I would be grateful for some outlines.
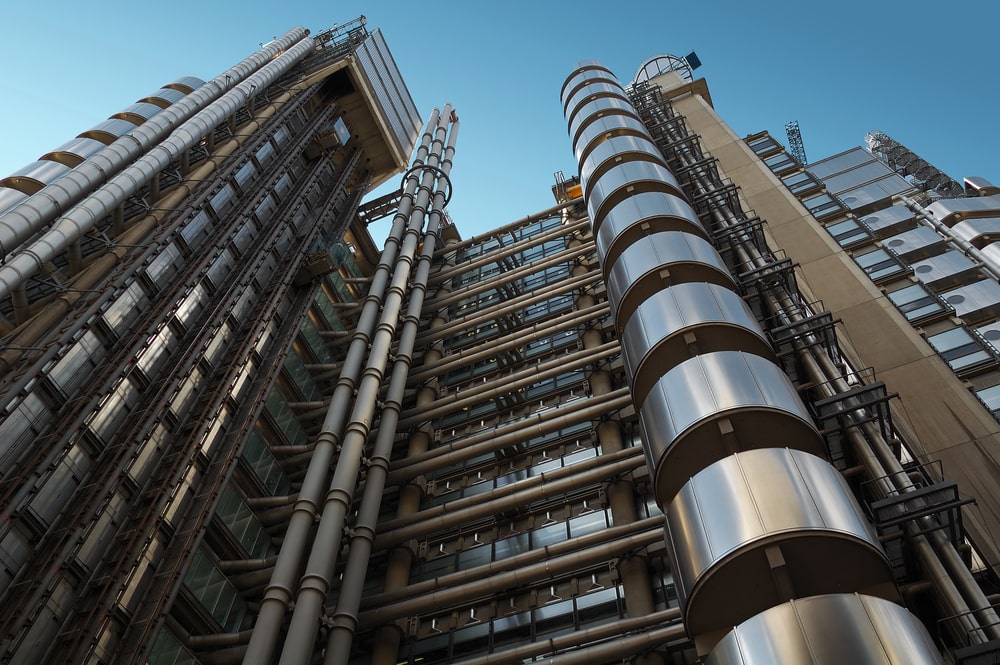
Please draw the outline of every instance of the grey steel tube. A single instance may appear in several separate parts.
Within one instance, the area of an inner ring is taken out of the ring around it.
[[[487,253],[482,256],[439,271],[434,274],[429,282],[429,286],[434,286],[471,270],[494,263],[501,259],[508,258],[520,252],[553,239],[561,239],[574,232],[588,227],[588,221],[585,217],[574,222],[563,224],[546,232],[536,234],[510,245],[504,245],[502,249]]]
[[[401,407],[404,397],[433,254],[438,239],[440,222],[446,198],[447,179],[451,170],[459,126],[458,117],[453,117],[444,156],[439,166],[442,177],[438,181],[415,275],[398,343],[388,388],[381,412],[379,429],[365,478],[364,490],[350,545],[341,588],[330,627],[325,660],[327,664],[347,663],[357,624],[357,613],[361,603],[365,580],[376,529]]]
[[[501,315],[508,314],[531,305],[551,299],[553,296],[568,292],[590,283],[604,279],[599,270],[592,270],[585,274],[547,286],[543,289],[539,289],[505,301],[496,305],[483,308],[473,314],[451,320],[447,325],[428,331],[418,338],[418,344],[426,344],[444,338],[477,322],[486,321]]]
[[[344,361],[340,379],[335,386],[331,404],[315,442],[310,462],[285,533],[274,572],[264,594],[244,665],[270,665],[284,618],[310,537],[318,507],[326,490],[329,472],[363,363],[378,317],[418,185],[417,173],[411,172],[405,180],[400,203],[375,271]],[[414,164],[422,164],[429,150],[432,129],[437,123],[438,115],[434,112],[427,126],[414,160]]]
[[[347,513],[350,507],[364,450],[396,329],[404,296],[410,279],[411,267],[430,198],[431,188],[438,177],[438,168],[451,109],[446,105],[437,126],[432,144],[440,147],[430,149],[426,166],[421,168],[422,180],[396,262],[391,283],[387,289],[381,315],[370,346],[368,361],[362,373],[350,418],[344,431],[340,452],[323,506],[322,513],[296,599],[289,629],[279,661],[280,665],[295,665],[309,661],[319,626],[318,622],[336,563]]]
[[[533,262],[521,265],[513,269],[504,271],[466,286],[456,293],[450,293],[440,298],[436,297],[428,300],[428,307],[441,308],[500,285],[509,283],[526,275],[534,274],[546,268],[565,263],[568,259],[580,254],[580,250],[575,248],[567,248]]]
[[[436,590],[455,587],[477,579],[519,568],[525,565],[540,562],[549,558],[587,549],[626,537],[653,530],[662,529],[664,518],[661,514],[648,518],[619,525],[554,543],[541,548],[528,550],[519,554],[478,566],[443,575],[433,579],[427,579],[397,590],[389,590],[365,598],[362,604],[368,610],[388,605]]]
[[[534,214],[519,219],[497,228],[488,233],[481,236],[475,236],[459,242],[450,244],[436,251],[435,257],[448,253],[452,253],[485,241],[489,239],[520,228],[528,224],[548,217],[567,208],[583,202],[583,196],[556,205]]]
[[[631,405],[631,396],[628,388],[622,388],[596,398],[585,398],[573,401],[556,409],[556,413],[549,411],[533,414],[527,418],[508,425],[486,430],[449,443],[422,454],[412,456],[390,471],[388,482],[392,484],[404,482],[420,475],[485,453],[502,449],[536,436],[540,436],[596,418]]]
[[[523,346],[526,339],[540,339],[594,320],[609,312],[609,307],[605,301],[582,309],[574,310],[509,333],[500,338],[507,340],[503,342],[495,340],[486,348],[471,347],[464,348],[443,356],[435,362],[423,363],[419,371],[410,373],[409,378],[411,383],[435,376],[439,376],[455,367],[470,364],[479,360],[489,358],[500,352]]]
[[[40,238],[8,259],[0,268],[0,299],[12,294],[47,263],[94,227],[99,222],[183,153],[198,143],[205,135],[224,122],[250,99],[256,90],[265,88],[313,51],[313,39],[304,39],[181,125],[167,138],[120,172],[100,188],[86,197],[54,222],[51,228]]]
[[[132,130],[74,168],[67,174],[0,216],[0,259],[15,250],[19,245],[67,210],[88,193],[96,189],[192,116],[265,65],[277,54],[309,36],[308,31],[298,26],[204,84]]]
[[[407,410],[401,418],[399,425],[404,427],[432,419],[459,407],[476,403],[490,396],[500,395],[522,387],[526,387],[545,379],[556,376],[566,371],[579,368],[619,353],[620,349],[618,341],[614,340],[595,348],[567,353],[536,365],[526,367],[507,376],[502,386],[498,386],[494,383],[484,382],[461,391],[454,392],[446,398],[439,399],[437,404],[430,408]]]
[[[451,529],[466,522],[533,503],[546,498],[560,496],[569,491],[634,471],[645,463],[645,459],[637,452],[615,462],[602,465],[545,483],[530,486],[510,494],[501,494],[489,501],[483,501],[443,515],[435,515],[412,524],[408,524],[387,532],[380,532],[375,538],[375,548],[382,549],[440,531]]]
[[[511,570],[489,574],[471,579],[467,583],[432,592],[363,612],[358,619],[363,626],[376,625],[407,616],[417,615],[458,603],[466,603],[514,588],[529,586],[555,577],[597,565],[623,553],[642,548],[661,541],[664,534],[658,529],[652,529],[648,531],[606,542],[600,545],[552,557]]]
[[[674,607],[642,616],[625,619],[535,642],[498,652],[455,662],[454,665],[520,665],[525,662],[533,661],[535,657],[548,653],[554,653],[601,641],[610,638],[617,638],[623,635],[643,635],[639,631],[652,626],[667,624],[676,624],[660,630],[674,630],[663,642],[684,638],[684,627],[679,624],[680,610]],[[615,661],[620,660],[624,663],[632,653],[625,653],[620,659],[615,656]],[[597,661],[583,660],[584,665]],[[642,648],[635,645],[635,651],[640,652]],[[597,654],[587,653],[587,657]]]

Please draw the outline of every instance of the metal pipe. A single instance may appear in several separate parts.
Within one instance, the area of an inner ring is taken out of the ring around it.
[[[439,399],[435,406],[427,409],[410,409],[403,413],[399,423],[400,428],[410,426],[418,422],[430,420],[451,411],[483,401],[487,398],[498,396],[532,385],[546,379],[620,353],[620,347],[617,339],[594,348],[571,352],[547,361],[513,372],[505,377],[502,385],[487,381]]]
[[[313,51],[313,39],[304,39],[181,125],[167,138],[120,172],[99,189],[89,195],[56,220],[48,231],[26,248],[11,257],[0,268],[0,298],[8,296],[73,242],[95,227],[97,223],[125,201],[185,151],[195,146],[205,136],[239,110],[258,89],[263,89]]]
[[[552,216],[556,213],[583,202],[583,196],[553,206],[537,213],[529,215],[494,229],[488,233],[480,236],[473,236],[463,241],[450,244],[435,252],[435,258],[446,253],[456,252],[479,243],[484,242],[490,238],[515,230],[528,224]]]
[[[351,415],[344,431],[340,452],[326,496],[311,550],[299,588],[289,628],[279,661],[279,665],[296,665],[307,661],[312,652],[320,616],[338,556],[347,513],[350,507],[364,450],[396,329],[404,296],[410,279],[411,267],[430,198],[430,191],[436,180],[451,109],[446,104],[440,120],[435,116],[436,131],[428,157],[427,166],[421,168],[421,184],[396,261],[391,283],[387,289],[380,319],[371,342],[368,361],[361,377]]]
[[[606,301],[588,307],[568,312],[555,317],[534,323],[524,328],[512,331],[500,338],[506,340],[502,342],[495,340],[486,348],[474,347],[463,348],[443,356],[435,362],[424,362],[419,371],[410,373],[409,379],[411,384],[436,376],[440,376],[454,368],[492,357],[499,353],[524,346],[526,334],[531,340],[551,336],[557,333],[600,318],[611,311]]]
[[[64,176],[4,213],[0,217],[0,260],[7,255],[87,194],[101,186],[110,177],[135,160],[197,112],[216,100],[224,93],[267,64],[274,56],[308,36],[309,30],[297,27],[167,107],[74,168]]]
[[[626,552],[643,548],[663,540],[662,529],[654,528],[642,533],[616,539],[593,547],[556,556],[549,556],[543,560],[511,570],[488,574],[471,579],[465,584],[438,590],[362,612],[359,618],[360,626],[376,625],[408,616],[413,616],[458,604],[469,604],[480,599],[515,588],[523,588],[567,574],[589,568]]]
[[[496,317],[508,314],[531,305],[548,300],[553,297],[603,279],[600,270],[593,270],[583,275],[553,284],[548,285],[543,289],[539,289],[505,301],[496,305],[479,309],[475,313],[461,317],[451,319],[448,324],[432,331],[428,331],[418,339],[417,344],[424,345],[439,340],[478,323],[490,320]]]
[[[316,439],[309,464],[285,533],[272,578],[265,590],[244,665],[271,665],[272,657],[301,566],[301,560],[309,544],[317,510],[326,490],[327,480],[354,391],[389,281],[418,184],[416,172],[412,170],[405,178],[402,195],[354,332],[321,430]],[[438,117],[435,110],[424,133],[414,159],[415,166],[422,164],[430,148],[432,127],[436,125]]]
[[[611,412],[631,406],[631,395],[628,388],[621,388],[604,396],[578,399],[555,409],[533,414],[521,420],[498,427],[484,430],[473,435],[449,442],[424,453],[411,456],[390,471],[388,480],[390,484],[401,483],[421,475],[489,452],[493,452],[519,443],[536,436],[540,436],[590,420],[601,417]]]
[[[559,496],[588,485],[631,472],[645,464],[645,458],[637,451],[616,461],[597,466],[586,471],[579,471],[551,481],[543,474],[543,482],[508,494],[500,492],[489,500],[485,500],[445,514],[435,514],[416,523],[404,525],[389,531],[381,531],[375,538],[374,548],[384,549],[411,539],[416,539],[438,531],[447,531],[463,523],[523,506],[551,497]]]
[[[521,265],[515,268],[500,272],[494,275],[467,285],[458,292],[430,299],[428,303],[428,307],[441,308],[456,303],[483,292],[514,281],[526,275],[530,275],[560,264],[565,263],[573,257],[580,254],[580,249],[570,247],[533,262]]]
[[[366,610],[385,606],[420,595],[442,589],[453,588],[484,577],[519,568],[557,556],[584,550],[623,538],[663,528],[664,520],[662,514],[644,519],[623,524],[572,538],[536,549],[532,549],[497,561],[414,583],[402,588],[371,595],[364,599],[362,604]]]
[[[519,665],[524,662],[533,661],[537,656],[576,648],[585,644],[591,644],[610,638],[617,638],[623,635],[635,635],[640,631],[651,626],[666,624],[675,624],[658,630],[672,632],[661,641],[670,641],[683,638],[685,634],[683,625],[678,624],[681,614],[679,608],[670,608],[643,616],[625,619],[544,640],[533,642],[495,653],[458,661],[453,665]],[[620,658],[616,656],[612,660],[626,662],[629,656],[641,651],[644,646],[629,644],[627,650]],[[581,659],[581,665],[589,665],[593,662],[585,658],[597,655],[589,652]],[[568,656],[578,652],[574,650]],[[644,638],[644,643],[650,638]]]
[[[442,177],[438,181],[417,267],[398,344],[390,380],[380,416],[380,426],[365,478],[364,491],[351,539],[341,587],[329,630],[325,663],[347,663],[358,619],[357,615],[360,605],[393,446],[397,431],[397,422],[404,397],[434,249],[438,240],[441,212],[445,204],[447,179],[451,169],[459,125],[458,118],[453,118],[446,150],[440,166]]]
[[[585,217],[577,221],[563,224],[546,232],[533,235],[526,239],[520,240],[499,250],[493,251],[445,270],[440,270],[433,275],[429,282],[429,286],[436,286],[452,278],[457,277],[469,271],[498,261],[553,239],[561,239],[577,231],[587,227],[588,221]]]

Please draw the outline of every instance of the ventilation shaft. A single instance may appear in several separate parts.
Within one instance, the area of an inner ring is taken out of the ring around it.
[[[874,532],[839,472],[825,460],[825,446],[796,390],[777,363],[774,352],[678,182],[616,77],[598,62],[581,61],[563,85],[561,94],[609,299],[642,432],[642,440],[657,502],[666,515],[666,539],[687,633],[707,663],[731,665],[755,662],[792,663],[926,664],[943,662],[921,623],[901,605],[888,562]]]

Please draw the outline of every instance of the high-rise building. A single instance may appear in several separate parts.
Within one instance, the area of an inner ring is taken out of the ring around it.
[[[991,663],[1000,651],[1000,621],[992,607],[997,579],[999,354],[992,344],[1000,299],[991,233],[1000,215],[997,190],[979,178],[959,187],[882,133],[862,148],[804,165],[766,133],[740,138],[714,111],[705,81],[692,78],[689,58],[650,59],[626,87],[599,62],[580,62],[559,90],[580,174],[556,179],[554,207],[467,239],[445,212],[460,123],[451,107],[433,110],[423,128],[382,36],[359,20],[314,37],[295,29],[210,82],[183,78],[0,182],[0,292],[4,340],[0,411],[0,663],[465,663],[823,663]],[[360,206],[365,192],[403,171],[400,191]],[[366,229],[369,220],[392,216],[381,251]]]

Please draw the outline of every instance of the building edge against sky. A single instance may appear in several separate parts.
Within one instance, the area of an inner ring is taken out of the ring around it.
[[[879,137],[880,159],[858,148],[803,166],[768,134],[737,137],[713,109],[706,84],[682,65],[625,87],[599,63],[585,62],[569,73],[561,96],[581,176],[557,179],[555,207],[469,239],[445,212],[460,122],[449,105],[432,111],[424,130],[381,34],[358,20],[314,37],[296,28],[212,81],[179,79],[0,182],[3,393],[0,403],[0,576],[0,662],[215,663],[497,663],[558,656],[558,662],[715,663],[774,662],[977,663],[997,652],[1000,629],[994,609],[1000,498],[995,485],[1000,403],[998,258],[991,242],[1000,220],[1000,190],[977,178],[941,194],[908,150]],[[365,191],[405,170],[399,193],[358,207]],[[393,221],[380,251],[365,225],[383,215]]]

